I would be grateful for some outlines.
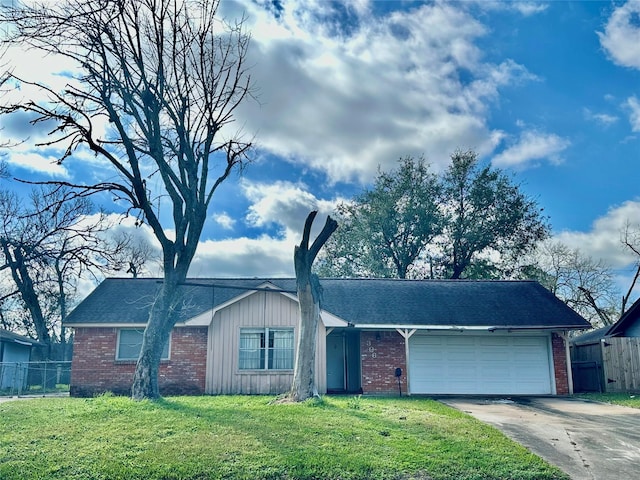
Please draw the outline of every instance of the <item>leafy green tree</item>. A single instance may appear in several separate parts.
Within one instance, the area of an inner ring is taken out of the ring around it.
[[[547,237],[549,228],[536,203],[525,195],[501,170],[480,165],[476,153],[457,151],[451,157],[451,166],[439,177],[430,172],[423,159],[416,161],[409,157],[402,159],[398,169],[388,173],[380,172],[371,190],[366,190],[351,202],[338,205],[337,216],[340,228],[327,244],[326,251],[318,272],[322,276],[357,277],[478,278],[501,278],[505,267],[518,257],[534,248],[537,242]]]
[[[451,164],[442,179],[444,198],[441,207],[444,211],[446,220],[443,236],[439,243],[445,256],[444,264],[445,276],[454,279],[465,277],[467,271],[482,264],[490,271],[496,264],[490,260],[492,254],[502,259],[516,258],[535,248],[536,244],[547,237],[549,233],[549,227],[535,201],[527,197],[512,180],[499,169],[480,165],[476,153],[472,151],[455,151],[451,157]],[[475,268],[475,277],[485,276]]]
[[[439,187],[437,179],[423,159],[416,160],[408,157],[401,159],[397,170],[390,172],[380,172],[372,189],[365,191],[351,202],[338,205],[336,217],[340,227],[325,245],[326,252],[318,269],[319,274],[325,276],[358,277],[366,276],[407,278],[411,268],[426,251],[427,246],[441,230],[442,216],[438,208]]]

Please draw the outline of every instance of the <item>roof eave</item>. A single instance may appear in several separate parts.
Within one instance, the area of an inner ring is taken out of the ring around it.
[[[585,329],[589,327],[570,325],[538,326],[535,325],[527,326],[506,326],[486,325],[482,326],[460,325],[434,325],[412,324],[354,324],[353,327],[359,329],[412,329],[423,330],[446,331],[488,331],[490,332],[502,330],[542,330],[551,331],[578,330]]]

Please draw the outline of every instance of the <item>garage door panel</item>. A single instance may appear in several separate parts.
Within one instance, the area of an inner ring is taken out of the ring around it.
[[[502,364],[511,360],[512,355],[508,350],[504,349],[494,349],[490,350],[480,350],[478,353],[478,360],[482,362],[494,363],[498,362]]]
[[[552,393],[549,357],[549,341],[547,336],[505,336],[493,335],[489,336],[473,335],[425,335],[415,334],[410,339],[410,365],[409,372],[411,393],[452,394],[548,394]]]

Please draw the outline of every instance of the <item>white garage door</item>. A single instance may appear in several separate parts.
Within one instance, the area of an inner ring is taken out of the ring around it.
[[[423,335],[416,333],[409,339],[409,377],[411,393],[418,394],[552,394],[552,387],[548,336],[502,336],[493,334],[484,336],[478,335]]]

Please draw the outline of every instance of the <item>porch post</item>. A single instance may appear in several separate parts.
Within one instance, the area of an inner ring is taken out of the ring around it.
[[[573,384],[572,367],[570,351],[569,340],[568,332],[564,331],[560,333],[560,335],[564,342],[565,346],[566,363],[567,367],[567,371],[568,391],[569,395],[573,395],[574,391],[573,388]]]
[[[396,328],[397,332],[404,338],[405,342],[405,369],[406,383],[407,395],[411,395],[409,380],[409,366],[410,362],[409,353],[409,339],[417,330],[417,329],[408,330],[410,329],[404,329]]]

